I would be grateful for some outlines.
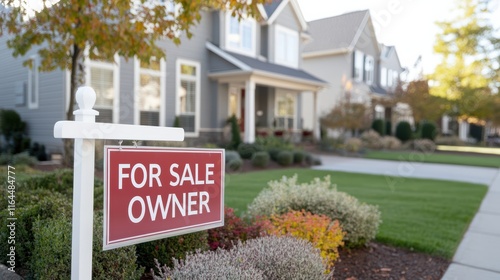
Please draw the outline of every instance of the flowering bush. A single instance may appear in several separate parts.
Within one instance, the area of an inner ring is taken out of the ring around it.
[[[339,220],[342,229],[346,232],[345,239],[348,246],[354,246],[361,245],[375,237],[380,223],[380,212],[377,206],[370,205],[360,202],[355,198],[343,192],[337,191],[335,186],[332,186],[328,175],[323,181],[316,177],[311,183],[298,184],[296,175],[290,178],[284,177],[279,181],[273,181],[269,182],[269,188],[265,188],[254,200],[248,207],[247,215],[251,217],[267,216],[284,214],[292,210],[300,211],[302,209],[313,214],[326,215],[332,220]]]
[[[385,136],[381,139],[384,150],[385,149],[392,150],[396,150],[401,148],[401,141],[395,137],[391,136]]]
[[[381,149],[383,148],[382,139],[380,135],[375,131],[371,129],[367,131],[366,131],[361,134],[361,139],[363,143],[363,144],[366,148],[375,149]]]
[[[266,225],[266,229],[269,234],[278,236],[289,235],[309,241],[317,248],[321,251],[321,256],[326,259],[330,267],[333,267],[335,262],[339,255],[338,251],[338,247],[344,245],[343,239],[344,233],[339,225],[338,221],[333,222],[330,218],[324,215],[315,215],[303,210],[301,211],[291,211],[282,215],[272,215],[269,219]]]
[[[362,141],[358,138],[350,138],[346,140],[345,145],[345,149],[349,152],[358,153],[362,146]]]
[[[224,216],[225,215],[224,222],[225,220],[224,226],[208,230],[208,243],[211,250],[215,250],[219,248],[224,249],[230,249],[239,241],[244,241],[258,237],[264,235],[264,231],[261,223],[257,222],[253,224],[248,224],[234,213],[234,209],[230,208],[225,208]]]
[[[184,260],[174,260],[173,267],[161,266],[157,263],[159,274],[154,276],[154,280],[171,279],[241,279],[245,280],[274,279],[278,280],[299,279],[332,279],[332,273],[325,274],[327,267],[322,258],[319,251],[308,241],[288,236],[279,237],[275,236],[268,236],[250,240],[245,243],[239,242],[231,251],[222,250],[203,252],[187,255]]]

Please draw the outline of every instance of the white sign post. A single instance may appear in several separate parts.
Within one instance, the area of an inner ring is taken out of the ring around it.
[[[60,138],[75,139],[74,148],[74,170],[73,193],[72,242],[72,252],[71,279],[91,279],[92,273],[92,252],[94,184],[94,169],[95,139],[135,140],[184,141],[184,130],[180,128],[158,127],[100,123],[95,123],[95,116],[99,114],[98,111],[92,109],[96,100],[96,92],[90,87],[80,87],[76,93],[76,99],[79,109],[74,112],[75,121],[58,121],[54,127],[54,138]]]

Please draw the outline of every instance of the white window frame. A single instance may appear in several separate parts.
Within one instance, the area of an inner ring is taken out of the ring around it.
[[[256,21],[252,18],[243,16],[243,17],[239,22],[239,27],[240,43],[238,47],[235,47],[230,44],[230,24],[232,16],[231,12],[226,12],[225,29],[225,48],[230,51],[249,56],[256,57],[256,41],[257,33],[256,35],[257,25]],[[251,29],[252,33],[251,40],[251,49],[249,50],[243,49],[242,44],[242,24],[250,24]]]
[[[364,69],[364,53],[360,51],[356,50],[355,49],[354,56],[354,62],[353,60],[354,68],[353,79],[357,82],[359,82],[363,81]]]
[[[86,66],[85,77],[85,86],[91,86],[91,68],[93,67],[100,68],[113,71],[113,85],[114,91],[113,102],[112,111],[113,109],[113,114],[112,118],[114,123],[119,123],[120,109],[119,111],[120,94],[119,81],[120,81],[119,77],[120,69],[120,59],[116,53],[114,57],[114,62],[110,62],[96,61],[90,60],[87,55],[85,62]],[[106,108],[95,104],[94,109],[98,110],[100,108]]]
[[[299,35],[297,31],[285,27],[280,25],[275,25],[275,36],[274,41],[275,39],[274,57],[275,63],[295,68],[298,68],[299,60]],[[287,52],[291,49],[288,43],[288,36],[292,36],[291,40],[294,40],[294,44],[296,48],[295,51],[296,52],[291,61],[288,58]],[[283,53],[285,53],[285,58],[279,60],[279,53],[283,52],[277,47],[281,45],[278,42],[279,34],[281,33],[285,34],[285,42],[281,43],[285,50]]]
[[[140,123],[140,78],[141,74],[151,75],[151,76],[160,78],[160,98],[159,121],[159,126],[166,126],[166,119],[165,121],[166,113],[165,105],[166,103],[166,64],[165,59],[162,58],[160,61],[160,70],[156,70],[144,68],[140,67],[140,60],[135,57],[134,60],[134,124],[139,125]]]
[[[398,71],[394,70],[393,70],[392,74],[393,86],[397,86],[399,81],[399,75]]]
[[[28,77],[27,100],[27,104],[29,109],[37,109],[39,105],[39,69],[38,71],[39,63],[39,59],[37,55],[34,55],[30,57],[31,62],[32,60],[31,67],[28,71]],[[35,97],[35,100],[33,100],[33,97]]]
[[[373,84],[374,80],[374,68],[375,70],[374,64],[374,60],[373,56],[367,55],[365,56],[364,65],[364,72],[365,82],[370,85]]]
[[[381,67],[381,70],[380,83],[382,87],[387,87],[387,75],[388,71],[386,70],[389,70],[385,67]]]
[[[298,105],[297,94],[294,92],[288,91],[281,89],[277,89],[276,92],[274,100],[274,118],[283,117],[289,118],[292,117],[293,121],[293,129],[296,130],[297,128],[297,121]],[[286,97],[287,95],[291,95],[293,99],[293,107],[294,111],[292,115],[290,116],[291,115],[282,116],[278,115],[278,99],[282,96]],[[288,125],[286,124],[285,123],[285,127],[276,127],[279,129],[288,129]]]
[[[201,114],[200,113],[201,87],[201,65],[199,61],[188,60],[180,58],[176,60],[176,75],[175,100],[176,116],[179,116],[181,111],[180,105],[179,98],[181,83],[181,79],[186,79],[191,80],[196,82],[195,101],[195,114],[194,112],[195,120],[195,132],[185,132],[185,136],[190,137],[198,137],[199,135]],[[185,65],[194,66],[196,69],[196,77],[189,76],[185,76],[181,74],[181,65]]]

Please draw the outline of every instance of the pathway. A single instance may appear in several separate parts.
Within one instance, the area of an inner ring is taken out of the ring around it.
[[[391,161],[321,155],[322,165],[313,168],[318,169],[384,175],[388,178],[388,183],[397,182],[406,177],[446,180],[485,184],[489,186],[489,190],[484,198],[479,210],[476,214],[456,252],[452,263],[441,280],[467,280],[471,279],[494,280],[500,280],[500,169],[441,164],[419,163],[403,161]]]

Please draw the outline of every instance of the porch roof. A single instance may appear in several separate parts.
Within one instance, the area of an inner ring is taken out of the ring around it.
[[[280,86],[307,91],[317,91],[328,86],[327,82],[320,79],[303,70],[288,67],[264,61],[254,58],[220,49],[220,48],[208,42],[206,43],[207,49],[216,55],[234,66],[232,69],[222,69],[212,70],[208,76],[223,81],[227,81],[230,79],[252,78],[258,83],[274,86]]]

